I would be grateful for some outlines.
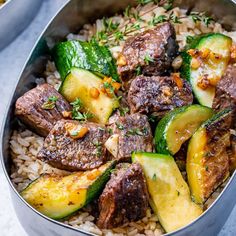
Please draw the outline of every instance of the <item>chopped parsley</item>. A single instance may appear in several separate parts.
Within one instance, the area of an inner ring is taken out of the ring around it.
[[[135,70],[136,72],[137,77],[139,75],[141,75],[141,66],[138,66]]]
[[[113,85],[107,82],[104,82],[103,84],[104,88],[109,90],[110,94],[113,94],[111,95],[115,96],[114,90],[115,91],[113,86],[111,86]]]
[[[112,128],[108,128],[108,132],[111,136],[113,133],[113,129]]]
[[[124,126],[119,123],[116,122],[116,127],[120,130],[124,130]]]
[[[82,107],[83,109],[83,104],[81,100],[78,97],[75,101],[70,103],[71,104],[73,108],[72,109],[72,119],[78,120],[81,121],[86,121],[91,118],[93,118],[93,114],[89,113],[88,111],[86,112],[81,112]]]
[[[49,96],[47,101],[43,103],[41,107],[43,108],[41,109],[50,110],[52,109],[55,108],[56,102],[58,99],[58,97],[56,96]]]
[[[150,57],[151,56],[147,54],[146,56],[145,54],[144,60],[147,65],[149,65],[150,62],[154,62],[154,59]]]
[[[155,172],[153,176],[152,175],[152,180],[155,181],[157,180],[157,177]]]
[[[129,108],[127,107],[120,107],[119,110],[121,116],[125,116],[127,112],[128,113],[129,112]]]
[[[102,143],[97,141],[94,141],[93,144],[96,148],[96,154],[97,156],[101,156],[102,154]]]
[[[126,136],[130,136],[135,135],[144,136],[148,134],[148,129],[145,127],[141,129],[137,128],[134,128],[127,131]]]

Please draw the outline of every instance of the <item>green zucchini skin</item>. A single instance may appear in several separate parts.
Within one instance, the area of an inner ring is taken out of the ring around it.
[[[86,171],[81,175],[79,172],[70,174],[70,175],[62,177],[50,175],[43,175],[38,178],[34,181],[29,184],[20,194],[25,200],[37,210],[47,216],[53,219],[62,219],[69,216],[89,203],[99,196],[110,177],[111,170],[115,167],[116,161],[111,161],[96,169],[100,171],[99,175],[96,175],[95,179],[89,179],[88,175],[93,174],[92,171]]]
[[[187,44],[184,50],[181,54],[183,61],[180,71],[182,77],[190,82],[195,97],[200,104],[205,106],[212,107],[212,104],[214,96],[214,88],[208,88],[205,90],[200,89],[197,84],[198,77],[205,75],[209,75],[214,74],[221,77],[225,70],[229,60],[230,56],[230,48],[233,40],[229,37],[220,33],[207,33],[209,34],[204,34],[193,37],[187,41]],[[201,50],[203,48],[207,48],[215,52],[219,51],[225,55],[219,62],[213,62],[216,66],[217,70],[208,66],[208,63],[204,61],[203,66],[203,69],[201,64],[200,69],[192,69],[191,66],[192,57],[186,52],[190,49],[197,49]],[[221,49],[219,45],[223,45]]]
[[[52,50],[52,56],[56,66],[61,76],[62,80],[67,76],[70,71],[72,67],[80,68],[88,70],[102,77],[107,76],[111,76],[114,80],[119,81],[119,77],[117,71],[116,64],[109,50],[106,46],[100,46],[97,42],[93,41],[88,42],[84,42],[76,40],[71,40],[73,41],[68,41],[59,43],[55,45],[55,46]]]
[[[192,135],[196,130],[205,120],[209,118],[213,115],[213,111],[210,108],[199,105],[195,104],[197,105],[182,106],[184,107],[177,108],[173,110],[168,113],[161,119],[156,128],[155,133],[155,140],[156,151],[159,153],[173,155],[179,150],[181,146],[176,150],[173,150],[170,148],[171,144],[176,140],[171,140],[167,136],[168,132],[170,132],[169,136],[171,137],[175,135],[173,134],[171,135],[171,129],[176,124],[177,129],[179,121],[182,124],[184,121],[186,124],[185,128],[187,129],[189,124],[192,124],[194,127],[192,131]],[[187,120],[183,120],[183,116],[187,116],[192,114],[193,113],[199,113],[199,115],[198,119],[194,116],[195,117],[191,117]],[[180,144],[182,144],[188,139],[192,136],[188,135],[190,136]],[[172,130],[172,132],[175,131],[177,130]],[[190,119],[193,118],[192,120]]]
[[[192,137],[189,142],[187,154],[186,169],[188,180],[189,185],[191,192],[192,198],[195,202],[199,204],[203,204],[210,196],[215,189],[219,186],[228,178],[229,174],[229,160],[227,152],[227,148],[230,144],[230,138],[229,129],[231,124],[232,108],[228,108],[221,111],[216,114],[202,124]]]
[[[138,162],[142,166],[145,176],[148,188],[150,198],[149,202],[155,214],[157,215],[160,222],[167,233],[174,231],[185,226],[191,222],[202,214],[202,208],[198,205],[191,201],[190,192],[187,184],[183,178],[180,171],[177,166],[172,156],[155,153],[135,152],[132,155],[132,162]]]

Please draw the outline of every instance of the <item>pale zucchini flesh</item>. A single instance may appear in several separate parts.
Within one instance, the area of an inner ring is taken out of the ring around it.
[[[86,111],[90,113],[94,116],[91,120],[101,124],[105,124],[114,110],[119,107],[119,102],[116,97],[110,98],[104,93],[100,92],[99,98],[95,98],[91,97],[90,93],[90,89],[95,88],[100,89],[102,84],[102,80],[97,76],[86,70],[82,69],[73,68],[70,73],[65,79],[59,90],[62,95],[70,102],[74,101],[78,98],[81,100]]]
[[[155,139],[156,151],[159,153],[175,155],[180,149],[182,144],[189,139],[201,124],[212,116],[214,112],[210,108],[199,105],[191,105],[189,106],[181,107],[173,110],[166,114],[157,125],[155,133]]]
[[[232,39],[225,35],[218,33],[212,33],[201,36],[196,37],[199,39],[197,43],[195,42],[193,47],[190,46],[188,49],[191,48],[200,50],[205,49],[210,49],[214,53],[218,54],[222,56],[222,58],[218,60],[213,60],[209,59],[206,62],[202,63],[200,67],[196,69],[191,69],[191,63],[192,59],[189,55],[184,56],[184,64],[186,64],[184,70],[188,70],[184,72],[184,73],[190,82],[192,86],[193,92],[196,98],[200,104],[205,106],[212,107],[212,105],[215,93],[215,87],[210,85],[207,89],[203,89],[197,85],[200,77],[205,75],[209,75],[213,77],[221,77],[225,71],[227,66],[230,59],[230,51],[232,43]]]
[[[195,133],[192,137],[189,143],[188,148],[187,155],[186,168],[189,186],[191,191],[192,198],[195,202],[199,204],[203,204],[208,198],[214,190],[228,178],[229,174],[229,160],[227,150],[227,148],[230,144],[230,137],[229,130],[226,130],[224,126],[224,120],[229,114],[230,110],[226,110],[215,115],[210,119],[203,123],[199,129]],[[208,136],[213,134],[213,138]],[[213,133],[212,129],[215,129],[215,132]]]
[[[159,219],[161,224],[167,233],[174,231],[183,227],[187,225],[201,215],[203,211],[201,207],[193,202],[192,201],[190,196],[190,192],[187,184],[184,180],[172,156],[167,155],[152,153],[132,153],[132,161],[140,163],[144,171],[151,199],[150,203],[154,211],[157,215]]]
[[[65,217],[73,213],[84,206],[92,200],[99,194],[109,177],[112,168],[114,163],[109,162],[96,169],[89,171],[83,172],[79,172],[65,176],[43,175],[33,182],[21,192],[21,196],[32,206],[37,210],[47,216],[54,219],[60,219]]]

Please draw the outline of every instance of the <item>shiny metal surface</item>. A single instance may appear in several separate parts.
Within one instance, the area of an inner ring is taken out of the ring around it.
[[[16,37],[20,34],[20,33],[31,21],[35,15],[36,15],[43,0],[10,0],[3,4],[0,8],[0,50],[4,48],[8,44]]]
[[[90,22],[103,15],[111,15],[124,7],[129,3],[134,3],[134,1],[124,0],[120,1],[112,0],[70,0],[64,7],[55,17],[49,25],[36,44],[23,70],[11,99],[8,109],[5,116],[5,120],[2,128],[1,137],[2,153],[1,157],[4,171],[8,180],[15,210],[22,225],[30,236],[58,236],[65,235],[69,236],[82,235],[89,235],[84,232],[62,224],[46,217],[39,213],[26,203],[19,195],[13,186],[9,178],[10,168],[11,163],[9,153],[9,140],[12,130],[17,124],[13,115],[15,100],[25,92],[35,86],[35,78],[41,75],[44,70],[46,61],[48,57],[48,49],[56,42],[64,38],[70,32],[75,32],[86,22]],[[210,208],[201,216],[191,224],[177,231],[166,235],[177,236],[215,236],[219,231],[225,222],[236,202],[235,194],[236,190],[236,174],[234,173],[224,190]],[[217,17],[227,28],[236,30],[236,6],[232,1],[222,0],[210,0],[206,1],[198,0],[177,0],[176,4],[183,7],[203,11],[207,11]]]

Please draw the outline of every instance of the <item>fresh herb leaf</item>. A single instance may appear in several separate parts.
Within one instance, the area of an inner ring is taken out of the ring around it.
[[[57,96],[52,96],[48,98],[48,101],[55,102],[59,99],[58,98]]]
[[[116,127],[121,130],[124,130],[124,126],[119,123],[116,122]]]
[[[82,102],[78,97],[75,101],[70,103],[71,104],[73,108],[72,109],[72,119],[78,120],[81,121],[85,121],[91,118],[93,118],[93,114],[92,114],[88,112],[81,113],[83,112],[79,111],[83,108],[83,104]]]
[[[105,131],[105,129],[101,127],[97,128],[102,131]]]
[[[48,100],[42,104],[41,108],[45,110],[50,110],[54,108],[55,108],[56,102],[58,99],[58,97],[56,96],[50,96],[52,97],[48,97]]]
[[[154,62],[154,59],[150,57],[150,56],[148,53],[146,56],[145,54],[144,60],[147,65],[149,65],[150,62]]]
[[[172,11],[169,17],[169,20],[173,22],[174,23],[179,24],[183,23],[182,22],[179,17],[176,16],[173,11]]]
[[[166,21],[167,21],[167,17],[164,15],[157,15],[159,16],[156,15],[147,23],[151,26],[155,26],[160,23],[162,23]]]
[[[147,135],[148,131],[146,127],[145,127],[141,129],[137,128],[134,128],[127,131],[126,136],[137,135],[142,136]]]
[[[108,132],[111,136],[113,133],[113,129],[112,128],[108,128]]]
[[[205,12],[201,13],[197,12],[192,12],[189,14],[192,19],[195,22],[193,23],[201,22],[201,21],[208,27],[210,23],[214,21],[215,20],[211,17],[207,16]]]
[[[214,22],[214,19],[211,17],[207,17],[207,16],[203,18],[203,21],[207,27],[208,27],[211,22]]]
[[[137,3],[141,5],[145,5],[152,2],[156,4],[160,1],[158,0],[137,0]]]
[[[207,166],[205,166],[205,170],[208,171],[209,167]]]
[[[167,0],[162,6],[164,9],[168,11],[172,9],[173,8],[173,4],[174,0]]]
[[[97,156],[101,156],[102,154],[102,143],[97,141],[94,141],[93,144],[96,148],[96,154]]]
[[[108,89],[111,94],[115,97],[115,92],[113,91],[115,91],[113,86],[111,86],[113,85],[107,82],[104,82],[103,85],[105,89]]]
[[[82,101],[78,98],[77,97],[75,101],[70,103],[73,107],[74,108],[79,109],[83,107],[83,105]]]
[[[136,72],[137,77],[139,75],[141,75],[141,66],[138,66],[135,70]]]
[[[194,37],[190,35],[186,37],[186,42],[187,44],[191,44],[193,42],[194,38]]]
[[[116,41],[124,40],[124,34],[120,31],[116,31],[115,33],[114,31],[114,36]]]
[[[119,110],[121,116],[125,116],[127,112],[128,113],[129,112],[129,108],[127,107],[120,107]]]
[[[103,18],[103,25],[105,29],[105,32],[110,32],[117,29],[119,27],[119,23],[117,22],[113,22],[113,19],[109,18]]]
[[[131,6],[129,5],[125,8],[124,12],[124,16],[128,18],[130,16],[130,12]]]
[[[155,122],[157,121],[157,117],[153,115],[150,115],[148,118],[149,121],[154,123]]]
[[[157,180],[157,177],[155,172],[153,176],[152,175],[152,180],[155,181]]]

